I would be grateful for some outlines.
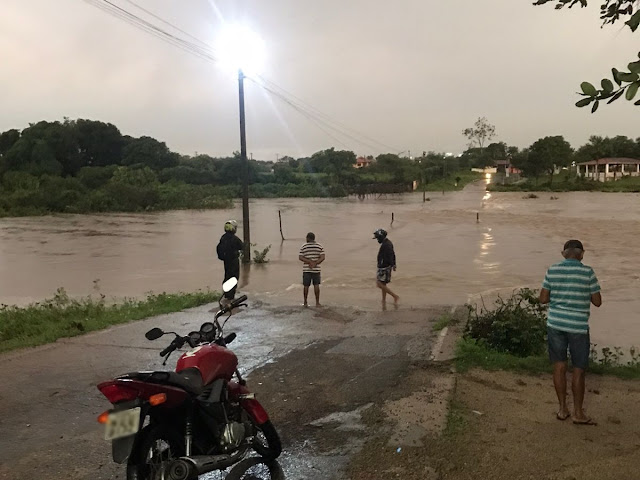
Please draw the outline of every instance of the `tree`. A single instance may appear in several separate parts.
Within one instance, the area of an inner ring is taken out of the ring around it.
[[[134,139],[123,148],[123,165],[133,165],[140,164],[156,170],[177,166],[179,161],[179,156],[175,153],[170,151],[166,144],[150,137],[144,136],[137,139]]]
[[[482,150],[486,141],[489,141],[495,137],[495,126],[491,125],[485,117],[480,117],[475,123],[473,127],[467,128],[462,131],[462,134],[470,141],[469,146],[471,148],[475,147],[476,145]]]
[[[640,158],[640,145],[633,140],[625,136],[617,136],[612,138],[599,136],[590,136],[588,143],[580,147],[576,153],[577,161],[581,162],[606,158]]]
[[[313,154],[310,160],[310,165],[315,172],[319,172],[326,173],[334,177],[338,180],[342,179],[348,172],[351,172],[356,161],[356,155],[351,151],[336,151],[333,147]]]
[[[20,132],[16,129],[11,129],[0,134],[0,157],[7,153],[12,146],[19,140],[20,136]]]
[[[125,142],[118,128],[111,124],[97,121],[79,119],[74,122],[70,122],[70,125],[73,129],[77,138],[83,166],[97,166],[120,165],[122,162],[122,152]]]
[[[591,112],[594,113],[598,109],[600,101],[607,100],[608,104],[624,96],[629,101],[633,101],[640,87],[640,61],[634,60],[627,65],[628,71],[620,71],[616,68],[612,68],[612,77],[617,86],[609,79],[602,79],[600,89],[588,82],[582,82],[581,89],[583,98],[576,103],[576,107],[585,107],[592,104]],[[634,33],[640,25],[640,3],[636,0],[603,0],[600,17],[604,25],[613,24],[621,19],[628,18],[625,23]],[[533,5],[541,5],[556,1],[555,9],[561,9],[565,7],[571,8],[577,5],[586,7],[589,0],[537,0]],[[634,105],[640,105],[640,100],[636,100]]]
[[[514,156],[513,161],[514,166],[522,170],[526,176],[535,178],[537,183],[538,178],[541,174],[546,173],[550,175],[551,184],[553,180],[553,175],[557,167],[563,167],[569,165],[572,158],[573,150],[570,144],[561,136],[548,136],[536,141],[527,149]]]

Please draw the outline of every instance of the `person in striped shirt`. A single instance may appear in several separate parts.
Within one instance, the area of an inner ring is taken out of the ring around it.
[[[311,283],[314,285],[314,292],[316,300],[316,307],[320,307],[320,294],[321,272],[320,264],[325,260],[325,253],[322,245],[316,242],[314,233],[309,232],[306,237],[306,243],[302,245],[299,255],[299,260],[303,262],[303,286],[304,306],[308,307],[308,294]]]
[[[558,420],[564,420],[571,416],[566,401],[567,350],[569,349],[573,368],[572,377],[572,389],[574,404],[573,423],[587,425],[597,424],[582,410],[585,390],[585,371],[588,367],[590,350],[589,320],[591,303],[599,308],[602,303],[599,282],[592,268],[582,263],[584,249],[580,240],[570,240],[565,243],[562,254],[565,260],[550,267],[546,273],[540,294],[540,303],[549,305],[547,324],[548,344],[550,360],[553,364],[553,382],[559,402]]]

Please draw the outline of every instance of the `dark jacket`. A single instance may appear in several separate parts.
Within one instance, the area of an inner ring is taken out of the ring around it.
[[[381,243],[377,259],[377,264],[378,268],[396,267],[396,258],[393,245],[389,239],[386,239]]]
[[[220,241],[216,249],[218,256],[218,258],[226,262],[234,261],[239,258],[239,251],[242,251],[244,247],[243,243],[233,232],[225,232],[220,239]]]

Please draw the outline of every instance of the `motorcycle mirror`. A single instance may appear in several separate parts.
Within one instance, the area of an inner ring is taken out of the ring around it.
[[[224,292],[226,293],[230,291],[237,286],[238,282],[238,280],[236,277],[232,277],[223,283],[222,287]]]
[[[149,340],[155,340],[163,336],[164,332],[159,328],[156,327],[146,332],[145,337]]]

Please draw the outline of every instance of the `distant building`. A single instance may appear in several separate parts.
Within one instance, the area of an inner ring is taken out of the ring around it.
[[[520,174],[521,170],[515,167],[511,164],[510,160],[499,160],[495,162],[496,166],[496,171],[499,173],[504,173],[506,177],[515,174]]]
[[[355,164],[354,165],[355,168],[364,168],[370,166],[373,162],[374,161],[372,158],[358,157]]]
[[[604,158],[602,159],[579,163],[577,165],[577,172],[580,177],[601,181],[616,180],[624,176],[640,176],[640,160],[628,158]]]

